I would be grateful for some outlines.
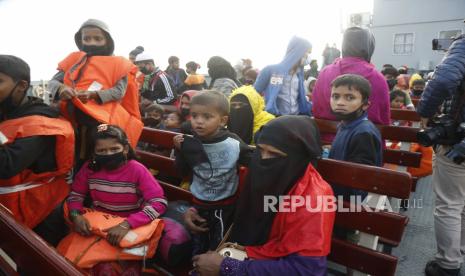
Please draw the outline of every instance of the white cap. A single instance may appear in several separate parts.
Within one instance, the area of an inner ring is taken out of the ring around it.
[[[136,57],[135,62],[138,63],[136,62],[147,61],[152,60],[152,61],[154,60],[152,56],[151,55],[144,52],[139,54]]]

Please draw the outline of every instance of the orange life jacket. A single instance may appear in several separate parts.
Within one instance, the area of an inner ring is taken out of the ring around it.
[[[412,143],[410,150],[410,151],[415,152],[419,152],[422,154],[420,166],[419,168],[415,168],[411,167],[407,168],[407,170],[412,176],[421,178],[432,174],[432,165],[433,151],[432,147],[425,147],[420,145],[416,143]]]
[[[184,84],[189,85],[187,86],[203,84],[205,81],[205,77],[203,75],[199,75],[195,74],[196,75],[188,75],[184,82]]]
[[[164,225],[162,220],[156,219],[150,223],[130,230],[120,242],[117,247],[111,245],[105,240],[106,236],[106,230],[124,221],[124,218],[89,209],[85,209],[83,215],[88,221],[93,235],[86,237],[82,236],[76,232],[72,232],[60,242],[57,248],[58,252],[64,256],[80,268],[90,268],[98,263],[121,260],[140,260],[150,258],[154,256]],[[65,219],[68,213],[65,206]]]
[[[97,103],[93,100],[84,103],[75,97],[71,101],[75,106],[98,122],[116,125],[122,128],[127,134],[130,144],[135,147],[142,131],[143,125],[140,114],[139,105],[138,85],[136,79],[137,67],[128,60],[122,57],[112,56],[99,56],[87,57],[84,52],[73,52],[58,65],[58,70],[65,72],[64,80],[64,84],[78,90],[86,91],[92,86],[94,82],[101,84],[99,90],[111,89],[116,83],[124,77],[127,77],[127,88],[123,98],[119,101],[112,101],[102,104]],[[73,114],[68,114],[67,105],[70,101],[62,101],[60,105],[62,113],[69,119],[73,119]]]
[[[17,220],[23,223],[28,227],[33,228],[49,215],[56,206],[65,199],[69,192],[69,186],[66,181],[67,175],[73,167],[74,157],[74,133],[71,124],[63,118],[49,118],[44,116],[34,115],[5,121],[0,123],[0,131],[6,136],[8,140],[6,144],[14,143],[16,139],[34,136],[56,136],[56,145],[55,150],[57,170],[37,174],[28,169],[24,170],[18,174],[6,180],[0,180],[0,203],[9,209]]]

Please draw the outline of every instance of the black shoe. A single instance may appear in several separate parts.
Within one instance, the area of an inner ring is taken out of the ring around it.
[[[434,260],[427,263],[425,269],[425,275],[428,276],[459,276],[460,270],[461,269],[445,269],[439,266],[439,263],[438,265],[437,261]]]

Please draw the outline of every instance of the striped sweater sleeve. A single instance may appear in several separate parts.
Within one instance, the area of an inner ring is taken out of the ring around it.
[[[88,165],[89,164],[85,163],[80,170],[76,176],[71,187],[71,191],[68,197],[67,201],[69,210],[76,210],[81,211],[83,208],[83,202],[89,190],[88,180],[89,172]]]
[[[136,228],[144,225],[149,223],[160,216],[164,213],[168,204],[161,186],[145,167],[141,166],[136,169],[140,170],[138,181],[139,190],[144,200],[143,206],[142,210],[136,213],[130,215],[127,219],[128,223],[130,224],[131,228]]]

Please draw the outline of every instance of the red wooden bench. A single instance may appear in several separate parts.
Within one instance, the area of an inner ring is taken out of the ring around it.
[[[391,115],[391,119],[396,120],[403,120],[416,122],[420,121],[420,117],[417,112],[413,110],[409,110],[397,109],[392,108],[391,110],[390,108]]]
[[[356,229],[364,233],[365,237],[360,245],[352,244],[346,241],[334,238],[332,242],[332,251],[328,259],[343,265],[371,275],[394,275],[397,262],[396,257],[375,250],[378,238],[383,238],[388,244],[395,246],[399,244],[408,218],[402,215],[387,211],[373,212],[364,211],[357,213],[338,213],[335,224],[350,229]],[[13,219],[5,208],[0,207],[0,248],[16,263],[12,265],[0,253],[0,273],[7,275],[18,275],[17,270],[23,275],[35,274],[66,275],[84,275],[83,271],[79,270],[49,246],[31,230],[18,223]],[[411,179],[408,174],[384,169],[332,160],[320,160],[318,168],[319,172],[328,181],[378,194],[382,196],[390,196],[403,199],[408,199]],[[177,176],[174,166],[174,160],[166,157],[139,151],[142,161],[149,167],[162,171],[168,175]],[[144,129],[141,140],[170,148],[172,144],[173,133],[157,130]],[[187,191],[183,190],[168,183],[161,183],[169,200],[181,200],[191,201],[192,195]],[[405,155],[394,155],[389,160],[406,164],[414,163],[414,159],[408,160]],[[396,131],[389,128],[382,130],[383,135],[397,137]],[[413,136],[406,134],[407,140],[411,139]],[[326,125],[319,122],[320,128]],[[345,208],[350,203],[344,203]],[[367,244],[371,245],[371,248],[367,248]],[[338,173],[334,174],[335,169]]]
[[[370,275],[394,275],[397,263],[397,258],[388,254],[377,251],[378,241],[382,237],[386,243],[392,246],[396,246],[401,242],[403,231],[408,220],[406,216],[389,211],[383,211],[373,212],[363,211],[359,212],[338,213],[336,217],[336,225],[346,228],[357,230],[361,232],[359,245],[353,244],[347,241],[333,238],[332,243],[332,249],[329,259],[334,262]],[[317,168],[320,174],[329,182],[366,191],[373,195],[375,200],[386,201],[388,196],[403,199],[409,199],[411,184],[411,179],[409,174],[402,172],[398,172],[387,169],[340,161],[326,159],[319,161]],[[142,162],[150,168],[162,171],[173,176],[177,175],[174,165],[174,160],[169,158],[141,151],[138,151]],[[143,142],[163,145],[172,147],[172,137],[177,134],[172,132],[170,138],[167,132],[151,129],[145,129],[142,138]],[[181,199],[191,201],[192,196],[189,192],[167,183],[161,183],[169,200],[177,200]],[[345,202],[344,206],[348,207],[351,203]]]

